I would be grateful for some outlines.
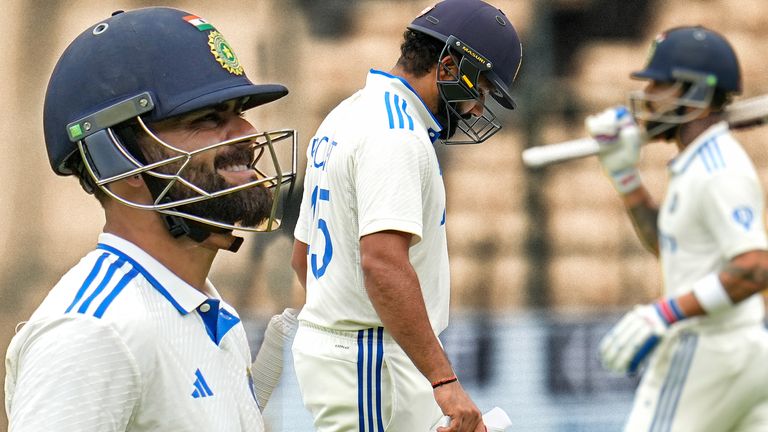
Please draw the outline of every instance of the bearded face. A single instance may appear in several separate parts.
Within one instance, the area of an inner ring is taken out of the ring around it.
[[[169,175],[177,174],[182,178],[196,187],[208,193],[215,193],[258,179],[258,173],[251,168],[253,161],[253,149],[248,145],[220,147],[195,156],[182,169],[182,163],[178,162],[158,167],[154,171]],[[222,223],[252,228],[257,227],[270,216],[273,203],[273,194],[263,185],[258,185],[210,199],[203,200],[179,206],[175,209],[181,212]],[[156,143],[145,143],[142,149],[149,164],[176,156],[172,151]],[[174,201],[198,197],[199,193],[189,186],[179,181],[175,180],[165,196]],[[167,187],[169,181],[146,173],[144,177],[155,198]],[[214,157],[205,153],[215,153]]]
[[[273,195],[263,185],[253,187],[241,190],[212,199],[200,201],[179,207],[179,210],[200,217],[229,224],[252,228],[257,227],[269,217],[273,202]],[[202,189],[211,192],[221,191],[237,185],[229,184],[226,179],[215,171],[202,165],[190,167],[189,180]],[[172,199],[183,199],[196,196],[195,192],[189,188],[180,184],[175,184],[168,193]]]

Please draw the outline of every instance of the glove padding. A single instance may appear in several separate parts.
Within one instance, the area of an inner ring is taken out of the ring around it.
[[[618,106],[586,118],[585,123],[586,129],[590,136],[598,142],[600,149],[598,156],[601,164],[611,179],[615,187],[620,193],[625,194],[638,188],[641,183],[636,167],[639,160],[640,148],[646,141],[643,131],[637,124],[629,110],[623,106]]]
[[[263,410],[266,406],[272,392],[277,385],[282,373],[284,348],[289,345],[295,334],[298,326],[298,310],[287,307],[282,314],[273,316],[267,326],[262,344],[251,367],[253,382],[258,405]]]
[[[647,358],[667,332],[668,327],[671,323],[664,318],[658,304],[636,306],[621,319],[601,341],[599,349],[602,363],[608,369],[619,373],[634,374]]]

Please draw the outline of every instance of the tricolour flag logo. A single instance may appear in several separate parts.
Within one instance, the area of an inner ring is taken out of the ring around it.
[[[213,26],[202,18],[194,15],[189,15],[182,18],[187,22],[196,27],[199,31],[214,30]]]

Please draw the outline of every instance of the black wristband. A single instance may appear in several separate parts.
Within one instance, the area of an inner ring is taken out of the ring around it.
[[[441,386],[458,381],[458,379],[455,375],[453,376],[445,379],[439,380],[433,383],[431,383],[433,389],[435,389]]]

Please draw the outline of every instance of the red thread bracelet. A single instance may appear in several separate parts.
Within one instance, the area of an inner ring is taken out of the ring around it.
[[[458,381],[458,379],[456,375],[451,376],[451,377],[439,380],[435,382],[431,383],[433,389],[435,389],[441,386],[454,382]]]

